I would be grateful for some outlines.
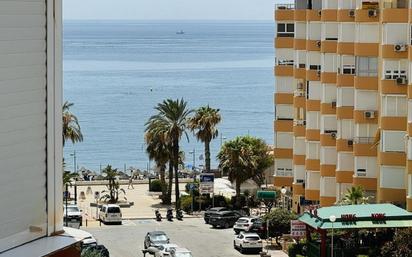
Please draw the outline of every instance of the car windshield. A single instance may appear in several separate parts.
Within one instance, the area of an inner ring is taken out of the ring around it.
[[[110,213],[120,213],[120,208],[118,207],[109,207],[107,212]]]
[[[70,212],[79,212],[79,208],[74,206],[69,206],[71,207],[67,207],[67,211]]]
[[[256,236],[249,236],[245,237],[246,240],[251,241],[256,241],[260,240],[260,238]]]
[[[177,257],[193,257],[191,253],[187,252],[177,252],[172,256]]]
[[[237,223],[248,223],[248,219],[245,219],[242,218],[238,219]]]
[[[167,241],[168,239],[166,235],[155,235],[151,236],[152,241]]]

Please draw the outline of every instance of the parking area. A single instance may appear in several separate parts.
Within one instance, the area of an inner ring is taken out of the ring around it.
[[[153,220],[124,220],[122,225],[109,225],[82,227],[82,229],[91,233],[95,236],[99,243],[103,244],[109,249],[111,257],[119,257],[134,256],[139,257],[143,256],[142,252],[145,234],[150,231],[159,230],[166,232],[172,242],[182,247],[187,248],[192,251],[194,257],[227,257],[250,256],[259,256],[259,254],[242,254],[233,248],[234,233],[232,228],[226,229],[214,229],[210,226],[204,223],[203,218],[188,218],[181,221],[174,220],[172,223],[164,220],[160,222]],[[280,251],[270,251],[272,257],[288,256]]]

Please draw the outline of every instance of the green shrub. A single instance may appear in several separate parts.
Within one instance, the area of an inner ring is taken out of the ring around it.
[[[288,253],[289,257],[297,257],[298,255],[302,255],[303,253],[303,244],[302,244],[296,243],[298,244],[293,244],[289,245],[288,249]]]
[[[162,192],[162,182],[159,180],[155,180],[151,181],[150,187],[150,191],[155,192]]]

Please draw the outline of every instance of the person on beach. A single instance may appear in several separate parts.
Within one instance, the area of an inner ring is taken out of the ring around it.
[[[129,179],[128,189],[130,189],[130,186],[133,190],[134,189],[133,184],[133,178],[131,175]]]

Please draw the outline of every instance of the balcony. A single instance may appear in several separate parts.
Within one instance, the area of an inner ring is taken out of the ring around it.
[[[275,6],[275,20],[278,21],[293,21],[294,19],[294,4],[278,4],[276,5]]]
[[[373,137],[355,137],[353,140],[354,143],[353,148],[353,155],[356,156],[376,156],[377,154],[377,148],[378,147],[374,146],[375,138]]]

